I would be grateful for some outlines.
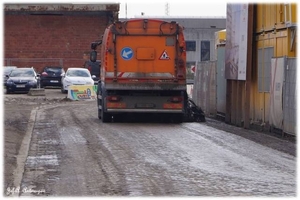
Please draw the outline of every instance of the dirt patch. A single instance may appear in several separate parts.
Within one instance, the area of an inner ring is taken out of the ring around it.
[[[282,136],[281,134],[272,133],[265,131],[264,132],[260,131],[246,129],[228,124],[225,123],[225,122],[209,118],[207,118],[207,120],[206,124],[209,126],[237,135],[263,145],[291,155],[296,156],[296,137],[289,135]]]
[[[3,129],[4,133],[4,185],[4,195],[5,195],[7,188],[14,188],[14,177],[13,173],[16,168],[17,163],[16,162],[17,155],[19,154],[19,150],[27,130],[27,127],[29,120],[31,112],[33,109],[43,105],[55,104],[68,103],[73,101],[65,97],[58,96],[57,98],[55,94],[52,96],[43,96],[31,97],[23,95],[6,96],[3,98],[4,102],[4,111],[3,115],[4,119],[4,125]]]
[[[34,109],[44,105],[54,104],[53,106],[64,104],[74,103],[74,102],[64,97],[62,98],[36,97],[26,98],[28,97],[20,98],[18,96],[14,97],[4,98],[4,160],[5,164],[4,183],[4,196],[8,187],[14,187],[14,177],[13,173],[16,168],[16,158],[19,153],[19,150],[25,135],[27,128],[31,112]],[[235,134],[276,150],[284,152],[294,156],[296,155],[296,144],[295,140],[291,141],[284,138],[277,137],[260,132],[251,130],[248,130],[230,125],[223,122],[208,118],[207,117],[207,122],[203,123],[212,127]]]
[[[4,193],[8,187],[14,187],[13,182],[14,181],[13,176],[13,172],[16,167],[16,158],[18,154],[19,150],[21,144],[27,129],[27,126],[31,111],[31,110],[38,105],[19,104],[21,105],[8,103],[4,105],[4,158],[5,168]]]

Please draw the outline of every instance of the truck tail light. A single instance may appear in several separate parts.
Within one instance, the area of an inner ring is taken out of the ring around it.
[[[172,97],[168,100],[173,103],[178,103],[182,102],[183,98],[179,96],[177,97]]]
[[[107,102],[107,104],[106,104],[108,109],[122,109],[126,108],[126,104],[121,102]]]
[[[113,102],[118,102],[122,99],[121,98],[120,96],[108,96],[107,99],[108,101]]]
[[[182,109],[183,108],[183,104],[181,103],[164,103],[163,106],[164,109],[177,109],[175,110]]]

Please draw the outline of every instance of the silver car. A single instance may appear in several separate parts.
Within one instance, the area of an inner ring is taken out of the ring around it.
[[[3,78],[4,82],[4,86],[6,86],[6,83],[8,79],[7,75],[8,76],[11,72],[12,70],[18,68],[15,66],[4,66],[4,75],[3,73],[4,77]]]

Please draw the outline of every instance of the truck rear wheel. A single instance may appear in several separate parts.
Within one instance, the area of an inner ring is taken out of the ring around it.
[[[98,119],[101,119],[101,109],[98,108]]]
[[[99,119],[103,118],[101,117],[102,113],[102,109],[101,110],[100,107],[100,105],[103,105],[101,104],[101,100],[99,99],[98,98],[98,97],[97,98],[97,102],[98,112],[98,119]],[[98,93],[99,94],[98,92],[97,94],[97,96],[98,96],[99,96]],[[101,108],[103,107],[101,106]]]
[[[104,102],[102,98],[101,105],[102,105],[101,108],[103,108],[98,110],[101,111],[101,116],[100,116],[102,120],[102,122],[105,122],[103,123],[107,122],[111,122],[112,116],[112,115],[107,113],[107,112],[104,111]]]
[[[104,113],[103,112],[102,121],[102,122],[107,123],[107,122],[111,122],[111,118],[110,114]]]
[[[109,114],[103,111],[103,108],[101,111],[101,116],[102,122],[106,123],[107,122],[111,122],[112,116]]]
[[[184,118],[183,114],[177,114],[173,116],[172,115],[172,119],[173,123],[182,123],[183,122],[183,118]]]

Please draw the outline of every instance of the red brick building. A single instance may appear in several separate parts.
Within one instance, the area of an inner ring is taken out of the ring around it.
[[[90,46],[90,42],[100,39],[107,25],[118,19],[119,4],[110,4],[19,4],[4,4],[4,65],[13,65],[19,67],[33,67],[39,72],[45,65],[58,66],[62,66],[66,69],[70,67],[82,67],[85,61],[89,58]]]

